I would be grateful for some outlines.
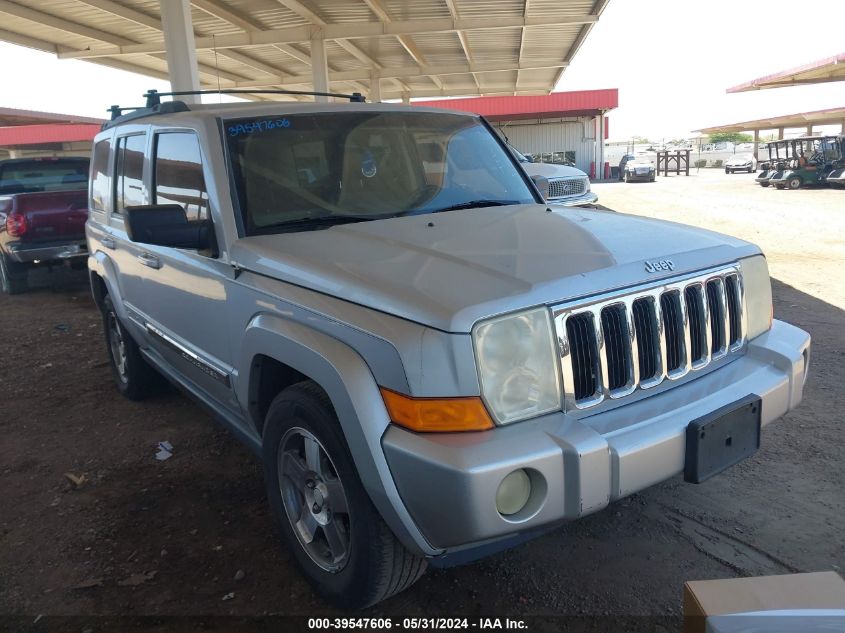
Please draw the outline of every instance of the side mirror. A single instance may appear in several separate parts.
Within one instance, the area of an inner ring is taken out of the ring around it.
[[[535,162],[532,156],[524,154],[525,155],[523,155],[528,163],[531,163]]]
[[[549,193],[549,180],[545,177],[541,175],[532,175],[530,178],[542,196],[545,201],[548,197]]]
[[[210,220],[188,222],[184,207],[175,204],[149,205],[127,207],[124,211],[125,223],[128,237],[131,241],[162,246],[198,250],[215,250],[213,228]]]

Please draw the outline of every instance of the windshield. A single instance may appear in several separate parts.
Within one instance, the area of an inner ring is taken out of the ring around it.
[[[0,165],[0,194],[32,193],[50,191],[82,190],[87,188],[88,174],[88,162],[84,160],[66,160],[56,159],[42,160],[35,159],[31,160],[16,160]]]
[[[536,202],[532,190],[511,159],[487,128],[473,117],[439,113],[405,112],[348,112],[340,113],[300,114],[281,117],[226,121],[224,127],[234,179],[247,234],[326,228],[333,224],[468,208]]]

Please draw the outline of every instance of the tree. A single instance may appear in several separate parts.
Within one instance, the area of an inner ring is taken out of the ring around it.
[[[730,142],[734,144],[752,142],[754,137],[748,134],[732,132],[722,132],[709,135],[708,143]]]

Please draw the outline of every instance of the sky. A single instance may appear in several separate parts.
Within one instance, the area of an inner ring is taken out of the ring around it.
[[[809,4],[803,11],[795,0],[767,0],[764,4],[750,0],[612,0],[555,89],[564,90],[619,88],[619,107],[610,113],[610,140],[626,140],[637,134],[655,140],[693,136],[694,129],[773,116],[845,106],[845,82],[727,95],[726,88],[752,79],[843,52],[845,41],[841,36],[841,25],[845,23],[845,0]],[[0,99],[0,106],[103,117],[109,104],[139,104],[146,89],[168,90],[167,82],[76,60],[58,60],[53,55],[0,42],[0,60],[5,88]]]

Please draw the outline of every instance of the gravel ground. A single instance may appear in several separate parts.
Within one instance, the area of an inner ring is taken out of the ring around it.
[[[99,319],[82,277],[63,273],[40,276],[41,288],[20,297],[0,296],[0,389],[3,405],[0,427],[0,614],[7,616],[254,616],[270,614],[338,614],[315,597],[278,541],[264,500],[259,463],[192,402],[175,392],[141,404],[121,400],[112,384]],[[609,208],[708,227],[756,241],[768,252],[774,283],[776,316],[809,330],[814,338],[813,368],[802,406],[787,418],[767,428],[761,450],[747,461],[698,487],[673,479],[520,547],[465,567],[431,571],[413,588],[365,613],[370,616],[495,615],[679,615],[684,580],[841,569],[845,563],[845,482],[842,441],[845,282],[845,191],[772,191],[755,186],[749,177],[707,170],[696,176],[659,178],[657,183],[595,185],[602,203]],[[174,457],[162,463],[154,459],[155,446],[163,439],[174,444]],[[84,617],[69,630],[86,630]]]

